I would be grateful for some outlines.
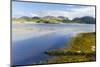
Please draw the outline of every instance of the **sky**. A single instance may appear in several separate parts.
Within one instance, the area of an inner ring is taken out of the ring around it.
[[[80,5],[82,6],[78,5],[71,5],[65,4],[67,5],[59,4],[53,4],[43,3],[29,2],[19,2],[13,1],[12,4],[12,16],[13,18],[17,18],[23,16],[33,17],[36,16],[40,17],[49,16],[56,16],[54,17],[60,16],[69,17],[67,18],[72,19],[76,17],[90,16],[95,17],[95,7],[93,6],[84,6]]]

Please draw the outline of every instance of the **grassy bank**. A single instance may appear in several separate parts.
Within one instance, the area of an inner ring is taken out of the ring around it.
[[[96,42],[95,44],[95,39],[96,35],[95,37],[95,32],[91,32],[87,33],[81,33],[76,36],[72,38],[68,44],[69,44],[69,48],[68,46],[64,48],[61,49],[49,50],[44,53],[50,56],[54,56],[54,58],[53,59],[49,59],[47,62],[48,63],[62,63],[69,62],[67,63],[72,62],[80,62],[91,61],[95,61],[96,60],[95,55],[95,46]]]

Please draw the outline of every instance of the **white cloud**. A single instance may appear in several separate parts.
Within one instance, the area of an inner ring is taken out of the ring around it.
[[[36,16],[40,16],[38,14],[30,13],[30,14],[32,17]]]
[[[68,11],[58,10],[44,10],[35,12],[35,14],[33,13],[31,13],[35,16],[41,16],[39,17],[48,16],[57,16],[55,17],[60,16],[64,16],[70,18],[68,19],[72,19],[76,17],[89,16],[95,17],[95,7],[85,7],[87,8],[82,8],[72,9],[72,11]]]

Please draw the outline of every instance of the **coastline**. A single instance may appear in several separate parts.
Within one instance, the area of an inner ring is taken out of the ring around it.
[[[48,59],[47,63],[61,63],[68,62],[66,63],[75,62],[82,62],[91,61],[95,61],[96,59],[96,57],[95,48],[96,50],[95,45],[95,32],[88,32],[84,33],[80,33],[71,39],[69,43],[70,44],[69,47],[65,48],[67,47],[65,46],[66,47],[61,49],[49,50],[44,53],[50,56],[54,56],[56,57],[52,59]],[[89,41],[91,42],[86,42],[88,41],[81,42],[81,40],[80,38],[78,42],[76,42],[77,41],[77,37],[80,37],[78,38],[82,37],[84,36],[84,38],[91,39]],[[78,44],[79,41],[81,45],[80,48],[77,44],[76,46],[75,42]],[[84,43],[88,43],[86,45],[86,47]]]

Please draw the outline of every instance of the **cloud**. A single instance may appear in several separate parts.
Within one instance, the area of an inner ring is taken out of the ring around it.
[[[30,14],[32,17],[36,16],[40,16],[38,14],[30,13]]]
[[[65,10],[67,11],[63,10],[44,10],[31,13],[32,14],[35,16],[41,16],[39,17],[48,16],[56,16],[54,17],[60,16],[64,16],[70,18],[68,19],[72,19],[76,17],[90,16],[95,17],[95,7],[86,7],[84,8],[78,8],[74,9],[76,8],[72,9],[70,10],[72,11],[69,11]]]

